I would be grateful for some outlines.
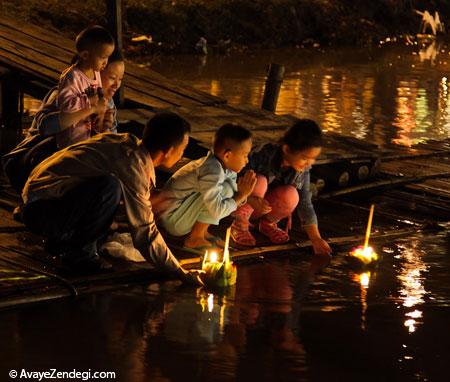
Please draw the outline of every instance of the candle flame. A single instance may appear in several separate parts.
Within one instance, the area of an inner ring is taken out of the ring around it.
[[[213,251],[211,251],[209,255],[209,261],[212,263],[217,263],[218,261],[218,256],[217,252]]]

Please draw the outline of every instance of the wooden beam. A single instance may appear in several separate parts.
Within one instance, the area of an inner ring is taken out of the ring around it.
[[[107,16],[109,29],[114,37],[116,45],[116,49],[122,52],[123,50],[122,12],[122,0],[107,0]],[[124,104],[124,86],[121,86],[118,90],[114,96],[114,100],[118,108]]]

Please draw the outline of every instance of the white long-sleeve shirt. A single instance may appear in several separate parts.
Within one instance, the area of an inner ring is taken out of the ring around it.
[[[226,181],[237,193],[237,175],[234,171],[224,168],[220,161],[216,158],[211,151],[204,157],[190,162],[175,172],[165,185],[158,198],[161,200],[157,207],[162,218],[179,207],[185,199],[195,193],[200,193],[204,203],[209,213],[214,219],[219,220],[229,215],[237,209],[236,201],[231,197],[225,198],[222,191]]]

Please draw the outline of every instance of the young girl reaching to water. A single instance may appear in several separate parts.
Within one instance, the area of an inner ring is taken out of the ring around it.
[[[257,182],[253,192],[245,204],[234,213],[235,217],[232,227],[232,237],[236,244],[244,246],[256,246],[256,240],[249,230],[250,224],[250,219],[259,219],[259,232],[268,237],[271,242],[275,244],[285,243],[290,240],[288,232],[292,213],[296,208],[302,225],[312,243],[315,254],[330,254],[331,250],[327,242],[322,239],[318,227],[317,218],[311,200],[309,170],[321,152],[322,140],[322,133],[319,127],[314,121],[303,119],[296,122],[284,135],[279,143],[268,143],[250,153],[247,168],[253,170],[257,175]],[[282,230],[278,225],[278,221],[288,217],[288,229]]]
[[[56,138],[58,147],[62,148],[89,138],[97,123],[101,126],[106,108],[106,104],[102,94],[99,90],[102,86],[100,73],[107,65],[109,56],[113,53],[115,45],[114,40],[109,32],[101,26],[93,26],[82,31],[76,38],[76,47],[77,53],[73,61],[75,63],[62,73],[59,81],[57,105],[60,112],[73,113],[74,119],[79,121],[69,128],[57,134]]]

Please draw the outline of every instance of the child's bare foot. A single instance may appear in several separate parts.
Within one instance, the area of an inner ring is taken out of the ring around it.
[[[214,244],[219,247],[224,247],[225,243],[222,239],[207,232],[205,235],[206,240]]]
[[[210,248],[213,246],[211,242],[203,238],[194,237],[196,238],[187,237],[184,242],[184,246],[188,248],[195,249],[206,248],[204,249]]]

